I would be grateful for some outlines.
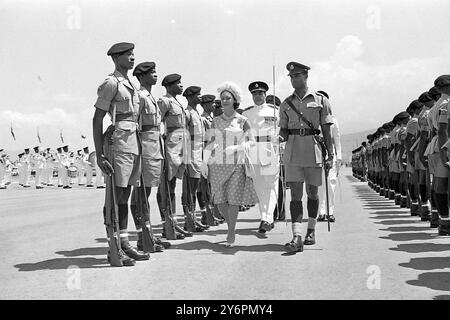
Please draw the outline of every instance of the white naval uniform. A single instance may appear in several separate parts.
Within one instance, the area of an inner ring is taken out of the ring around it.
[[[58,168],[58,186],[60,185],[64,186],[68,186],[69,182],[67,168],[69,165],[67,157],[68,156],[64,153],[59,153],[57,154]]]
[[[78,176],[77,177],[77,181],[78,185],[82,184],[82,180],[84,176],[85,172],[85,169],[83,161],[83,154],[79,155],[76,155],[74,159],[75,159],[74,165],[77,167]]]
[[[339,125],[335,117],[333,115],[333,123],[330,128],[333,145],[334,154],[333,167],[329,171],[328,179],[329,209],[329,214],[334,216],[335,194],[336,187],[337,181],[337,160],[342,161],[342,155],[340,137],[340,132]],[[319,193],[320,204],[319,215],[327,215],[326,206],[326,197],[325,180],[325,175],[322,175],[322,185],[320,188],[320,195]]]
[[[82,163],[84,170],[86,173],[86,186],[94,184],[93,183],[93,169],[94,169],[89,161],[88,162],[89,157],[89,153],[84,152],[82,155]]]
[[[253,106],[244,110],[243,115],[248,119],[253,134],[257,142],[249,151],[249,159],[254,167],[256,176],[252,179],[259,200],[258,204],[261,216],[261,220],[269,223],[273,223],[273,212],[277,203],[278,195],[277,196],[278,184],[279,165],[278,142],[278,134],[277,134],[279,118],[279,111],[273,106],[265,103],[259,106]],[[269,140],[263,139],[258,142],[258,137],[270,137]]]
[[[21,181],[24,186],[31,186],[29,185],[30,171],[31,171],[30,164],[30,159],[31,155],[29,154],[24,154],[22,158],[23,159],[22,174],[22,181]]]
[[[45,160],[43,156],[38,152],[39,153],[35,153],[31,156],[31,160],[32,166],[35,171],[35,186],[41,186],[44,166],[44,162]]]

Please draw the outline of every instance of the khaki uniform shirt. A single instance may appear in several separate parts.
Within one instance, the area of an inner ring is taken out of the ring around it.
[[[320,167],[322,162],[321,150],[312,136],[289,135],[284,152],[283,161],[285,165],[308,167]],[[314,129],[319,129],[321,125],[332,124],[333,120],[331,114],[331,108],[328,99],[308,89],[304,97],[300,98],[294,93],[288,98],[301,114],[312,123]],[[281,104],[279,113],[280,121],[280,129],[293,129],[310,128],[304,121],[300,119],[296,112],[292,110],[288,103],[285,101]]]
[[[138,91],[131,82],[122,75],[119,71],[115,70],[112,74],[108,75],[104,82],[100,85],[97,91],[98,98],[94,106],[109,113],[115,126],[115,130],[113,136],[113,144],[115,152],[124,153],[130,153],[138,155],[139,151],[137,137],[137,115],[139,108],[139,100]]]

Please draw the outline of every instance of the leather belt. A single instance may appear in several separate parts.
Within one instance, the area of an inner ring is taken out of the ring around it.
[[[154,131],[159,131],[159,126],[151,125],[142,125],[141,132]]]
[[[299,129],[288,129],[289,136],[290,135],[298,135],[302,136],[315,135],[319,135],[321,131],[318,129],[303,128]]]
[[[257,142],[271,142],[271,137],[269,136],[255,136],[256,143]]]
[[[169,127],[166,129],[168,133],[170,133],[178,129],[185,129],[182,127]]]
[[[133,118],[133,114],[131,113],[127,114],[116,114],[115,120],[118,121],[136,121]]]

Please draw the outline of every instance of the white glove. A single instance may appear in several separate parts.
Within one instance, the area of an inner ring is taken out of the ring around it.
[[[203,161],[200,166],[201,175],[205,178],[207,179],[208,177],[208,166],[206,161]]]

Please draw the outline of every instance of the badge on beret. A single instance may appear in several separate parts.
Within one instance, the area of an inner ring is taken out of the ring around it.
[[[257,82],[255,85],[255,88],[258,88],[259,87]]]
[[[293,64],[290,65],[290,70],[293,70],[294,68]]]

